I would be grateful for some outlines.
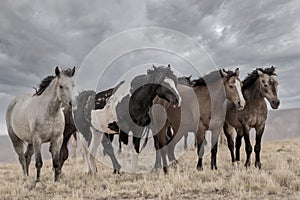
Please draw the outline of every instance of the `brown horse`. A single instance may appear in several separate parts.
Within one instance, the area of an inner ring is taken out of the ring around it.
[[[60,166],[62,169],[64,162],[68,159],[69,153],[68,146],[68,142],[72,135],[75,134],[77,130],[75,125],[72,113],[72,107],[70,106],[66,106],[68,107],[64,107],[63,111],[65,119],[65,126],[63,134],[63,142],[60,151]]]
[[[236,107],[236,109],[244,109],[245,103],[241,90],[241,82],[238,77],[239,73],[239,69],[236,69],[235,72],[222,70],[218,70],[194,81],[194,86],[190,87],[182,85],[177,86],[179,92],[182,99],[182,106],[178,108],[169,105],[169,103],[157,97],[153,102],[162,106],[163,106],[164,110],[159,107],[161,106],[155,106],[152,112],[155,126],[159,132],[154,135],[155,145],[156,150],[158,150],[156,156],[155,168],[160,167],[160,161],[162,157],[164,171],[167,172],[167,166],[166,155],[168,152],[169,161],[176,161],[174,153],[175,146],[182,136],[188,132],[195,132],[197,137],[198,159],[197,169],[202,170],[202,159],[204,152],[203,142],[205,138],[205,133],[208,129],[212,131],[212,142],[213,146],[212,150],[211,165],[211,169],[217,169],[216,163],[217,143],[218,137],[224,123],[226,111],[226,105],[227,99],[232,102]],[[169,125],[171,125],[173,130],[173,136],[168,142],[166,138],[166,131]],[[161,158],[159,157],[161,153]]]
[[[256,156],[255,163],[255,167],[261,168],[260,156],[261,146],[261,141],[264,130],[268,112],[266,103],[264,99],[265,97],[269,102],[273,109],[278,109],[280,102],[277,95],[277,88],[278,84],[275,73],[275,69],[272,65],[272,67],[263,69],[259,68],[253,71],[244,79],[243,84],[242,91],[247,103],[243,111],[238,111],[234,109],[233,105],[229,101],[227,109],[226,122],[224,125],[224,132],[227,138],[228,143],[228,147],[231,153],[232,162],[240,161],[240,154],[241,140],[244,136],[245,144],[245,148],[247,156],[245,166],[248,167],[250,166],[250,157],[252,150],[252,148],[249,136],[249,132],[251,128],[255,128],[256,132],[256,143],[254,149]],[[234,157],[234,143],[232,137],[234,133],[235,128],[237,132],[236,143],[236,157]]]

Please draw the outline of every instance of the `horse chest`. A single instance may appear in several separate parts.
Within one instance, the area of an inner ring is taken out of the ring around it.
[[[49,117],[41,118],[36,120],[33,127],[31,128],[33,129],[32,134],[37,134],[42,141],[42,142],[46,142],[50,140],[50,138],[57,137],[59,137],[63,132],[65,123],[64,122],[64,118],[60,116],[56,116],[58,117]]]

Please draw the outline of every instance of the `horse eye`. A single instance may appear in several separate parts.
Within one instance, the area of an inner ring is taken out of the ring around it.
[[[228,86],[232,89],[234,88],[232,85]]]
[[[264,87],[267,87],[266,83],[265,85],[264,83]]]
[[[59,85],[60,89],[63,89],[63,86],[61,85]]]

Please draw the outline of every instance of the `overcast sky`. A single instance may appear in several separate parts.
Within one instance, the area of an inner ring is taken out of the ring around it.
[[[160,27],[174,30],[193,38],[211,56],[212,62],[207,55],[200,57],[192,52],[196,51],[181,38],[166,31],[152,34],[146,32],[141,36],[136,36],[134,44],[142,40],[152,42],[158,47],[187,56],[195,64],[206,73],[218,67],[233,69],[240,67],[242,78],[254,68],[276,66],[279,83],[279,96],[282,101],[281,108],[300,108],[300,83],[299,79],[300,75],[300,2],[296,0],[292,1],[278,0],[253,1],[181,0],[127,1],[123,0],[99,1],[28,1],[22,0],[20,1],[1,1],[0,10],[0,134],[5,133],[5,111],[10,100],[16,96],[33,91],[32,87],[37,86],[46,75],[53,74],[55,66],[69,67],[73,66],[80,67],[83,61],[89,53],[93,49],[101,42],[120,32],[141,27]],[[102,89],[116,84],[122,74],[128,71],[127,66],[133,67],[149,63],[170,63],[180,74],[198,76],[184,59],[166,51],[161,51],[150,49],[146,51],[136,51],[123,55],[112,63],[110,70],[106,71],[98,86]],[[121,43],[115,43],[115,47],[105,53],[112,56]],[[132,41],[123,41],[122,47],[135,47]]]

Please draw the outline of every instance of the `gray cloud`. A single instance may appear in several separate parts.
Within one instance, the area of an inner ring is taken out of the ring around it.
[[[277,67],[280,85],[279,90],[283,102],[282,107],[299,107],[300,93],[298,78],[300,74],[298,67],[300,63],[300,27],[299,23],[300,15],[300,5],[298,1],[267,0],[258,2],[237,0],[233,1],[227,0],[205,1],[191,0],[187,1],[173,0],[158,1],[154,0],[144,2],[136,0],[120,1],[90,1],[83,3],[79,0],[53,1],[47,1],[26,3],[17,1],[6,1],[1,3],[0,12],[0,111],[0,127],[4,127],[4,114],[9,100],[15,96],[33,91],[32,87],[37,86],[40,80],[45,76],[54,73],[54,67],[58,65],[65,67],[75,66],[79,67],[86,56],[96,45],[114,34],[136,27],[147,26],[156,26],[173,29],[191,37],[199,43],[212,57],[218,67],[234,68],[240,66],[242,77],[256,67],[261,67],[273,65]],[[178,37],[171,35],[158,35],[154,37],[145,35],[145,41],[162,42],[166,49],[178,49],[202,69],[201,73],[207,73],[216,66],[204,55],[200,58],[195,49],[185,44]],[[188,70],[187,63],[173,56],[149,51],[144,51],[133,56],[129,55],[121,58],[112,67],[119,66],[125,70],[127,66],[133,66],[149,62],[170,63],[187,75],[194,72]],[[102,88],[114,85],[113,81],[119,78],[122,70],[117,71],[112,70],[112,78],[106,78],[110,83],[102,86]],[[132,45],[130,41],[124,41],[123,45]],[[163,38],[173,37],[171,40]]]

